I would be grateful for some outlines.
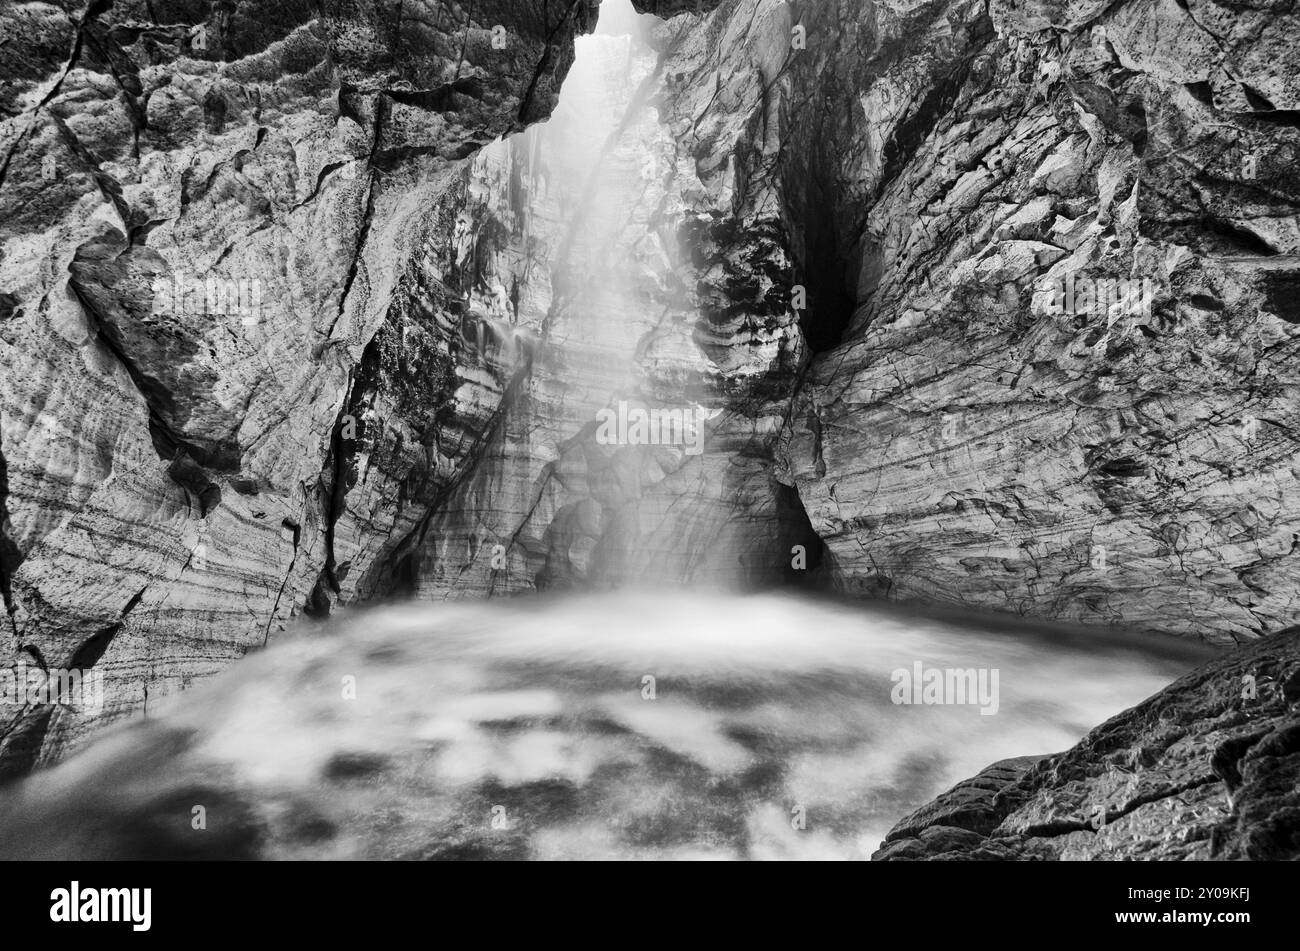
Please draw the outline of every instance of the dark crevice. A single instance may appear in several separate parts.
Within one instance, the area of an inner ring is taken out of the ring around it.
[[[912,115],[898,126],[883,150],[883,166],[877,193],[883,193],[908,165],[921,145],[930,134],[940,119],[949,114],[968,77],[973,57],[965,60],[939,82],[933,86]]]
[[[368,162],[370,173],[364,212],[346,277],[340,294],[338,312],[326,336],[332,336],[334,328],[344,315],[351,290],[362,265],[362,258],[373,220],[378,189],[374,171],[375,161],[380,151],[380,144],[391,106],[385,96],[381,94],[375,98],[374,130]]]
[[[1255,124],[1273,126],[1284,128],[1300,129],[1300,110],[1265,110],[1251,113],[1239,114],[1235,117],[1249,124]]]
[[[152,444],[160,460],[167,462],[166,472],[171,480],[186,490],[198,503],[200,518],[204,518],[221,503],[221,489],[210,477],[196,456],[201,457],[200,451],[186,443],[168,428],[156,411],[151,409],[148,426]]]
[[[55,706],[34,709],[26,708],[7,733],[0,736],[0,781],[8,782],[30,774],[35,768],[49,730]]]
[[[385,90],[384,95],[394,102],[433,112],[456,112],[471,104],[462,101],[462,97],[471,100],[480,100],[485,92],[482,83],[476,78],[470,77],[456,80],[429,90]]]
[[[337,562],[335,547],[336,524],[345,511],[347,494],[357,481],[356,459],[363,436],[363,411],[366,399],[376,385],[378,346],[377,337],[368,344],[356,369],[349,377],[345,390],[345,396],[334,424],[320,488],[324,510],[324,564],[308,597],[303,613],[316,619],[329,615],[333,599],[341,594],[341,569]]]
[[[1271,112],[1275,110],[1275,107],[1271,101],[1246,84],[1240,84],[1248,102],[1255,111],[1262,112]]]
[[[19,647],[20,653],[26,653],[37,665],[43,671],[48,671],[49,666],[41,650],[35,644],[24,644]]]
[[[309,204],[317,198],[326,180],[332,173],[349,165],[350,161],[346,160],[327,164],[318,172],[317,179],[312,190],[304,199],[293,206],[290,211],[296,210]]]
[[[824,172],[814,171],[809,183],[810,199],[807,206],[795,213],[795,227],[802,236],[802,248],[793,255],[796,266],[795,284],[804,288],[806,294],[805,307],[799,310],[799,322],[806,341],[813,354],[834,349],[841,341],[855,311],[855,301],[848,291],[849,282],[847,260],[850,250],[843,247],[835,224],[833,186]],[[815,144],[809,171],[824,169],[831,156],[819,154],[825,146]]]
[[[103,655],[113,640],[121,632],[127,618],[140,602],[147,588],[143,586],[136,594],[132,596],[124,607],[117,621],[97,631],[74,651],[64,665],[64,669],[72,671],[83,671],[93,668]]]
[[[82,54],[87,34],[87,29],[97,17],[111,8],[115,0],[91,0],[78,23],[72,49],[61,74],[32,111],[33,116],[44,108],[58,95],[67,76],[76,66]],[[0,190],[4,187],[12,159],[24,141],[37,127],[37,123],[32,120],[14,140],[5,155],[4,161],[0,165]]]
[[[347,389],[347,397],[331,434],[330,453],[327,465],[330,476],[326,488],[327,505],[325,527],[325,551],[326,557],[323,576],[331,591],[338,594],[341,590],[334,544],[336,523],[345,510],[347,493],[357,478],[354,464],[360,435],[360,414],[354,414],[358,409],[359,389],[355,380],[350,379]],[[356,432],[349,432],[349,423],[357,427]],[[363,356],[362,367],[366,363]]]
[[[1060,820],[1027,827],[1018,834],[1026,838],[1053,838],[1067,835],[1077,832],[1096,832],[1146,805],[1177,796],[1202,786],[1219,781],[1216,776],[1193,779],[1164,789],[1135,797],[1116,810],[1104,809],[1104,823],[1095,824],[1083,821]]]
[[[91,153],[70,129],[64,120],[55,114],[51,114],[51,119],[63,142],[68,149],[85,167],[104,199],[114,207],[123,222],[132,222],[132,210],[124,198],[121,186],[116,180],[102,171],[99,159]]]
[[[299,554],[298,543],[298,526],[286,518],[282,522],[282,526],[291,526],[293,530],[293,553],[268,615],[263,634],[263,648],[268,644],[272,626],[275,622],[279,607],[294,571]]]
[[[78,279],[74,257],[72,279],[67,283],[80,304],[96,335],[126,370],[150,410],[149,431],[154,448],[160,459],[168,463],[168,476],[194,496],[204,517],[220,503],[221,490],[208,476],[205,467],[226,471],[238,468],[237,453],[233,459],[229,452],[215,453],[208,452],[184,439],[167,424],[164,418],[170,396],[164,387],[148,377],[128,355],[114,325],[100,314]]]
[[[417,592],[419,575],[417,559],[411,554],[407,554],[395,562],[391,570],[391,592],[394,597],[401,599],[409,599],[414,598]]]
[[[785,537],[782,544],[782,556],[787,556],[783,568],[783,579],[786,584],[798,587],[819,587],[822,581],[822,568],[826,551],[825,543],[815,530],[795,486],[776,483],[776,497],[778,512]],[[802,547],[805,560],[802,568],[796,566],[795,546]]]
[[[1226,220],[1207,215],[1200,219],[1199,224],[1202,229],[1223,240],[1231,246],[1241,251],[1262,256],[1276,256],[1279,252],[1255,234]]]
[[[85,670],[93,667],[103,655],[114,638],[120,631],[123,625],[119,622],[108,626],[98,631],[80,645],[73,653],[67,662],[66,668],[70,670]]]
[[[1300,271],[1266,273],[1263,277],[1263,288],[1267,309],[1289,324],[1300,324]]]
[[[1198,81],[1185,84],[1187,91],[1203,105],[1213,108],[1214,104],[1213,88],[1209,82],[1205,81]]]
[[[13,537],[13,529],[8,510],[9,487],[7,461],[3,452],[3,443],[0,441],[0,596],[11,631],[16,641],[18,637],[15,616],[17,607],[13,599],[12,588],[12,580],[14,573],[22,562],[23,556]],[[4,434],[0,434],[1,441]]]

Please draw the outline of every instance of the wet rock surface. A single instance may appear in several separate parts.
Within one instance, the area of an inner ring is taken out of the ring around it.
[[[1294,860],[1300,852],[1300,629],[1291,629],[1212,661],[1135,707],[1100,725],[1066,753],[998,762],[955,787],[895,825],[874,860],[1198,860]]]
[[[573,39],[595,23],[595,3],[414,3],[394,7],[362,3],[10,4],[0,14],[4,54],[0,90],[0,575],[5,607],[4,662],[63,668],[92,642],[108,687],[106,717],[147,708],[148,701],[226,666],[320,599],[344,571],[331,547],[342,483],[355,476],[338,450],[359,378],[378,373],[386,312],[473,152],[548,115],[573,56]],[[19,706],[0,711],[0,760],[18,769],[55,754],[86,720],[68,710]],[[428,414],[439,413],[440,378],[416,354],[402,368],[419,371]]]
[[[1296,330],[1285,292],[1298,272],[1296,130],[1284,117],[1294,106],[1294,12],[1207,3],[1128,2],[1116,4],[926,4],[893,18],[881,3],[872,37],[879,47],[870,78],[844,77],[845,107],[814,112],[835,147],[830,170],[852,308],[841,339],[814,360],[792,419],[789,462],[814,527],[827,545],[832,577],[847,589],[902,599],[950,599],[1038,616],[1125,623],[1229,644],[1294,624],[1297,610]],[[1090,303],[1082,296],[1123,281],[1148,295]],[[854,19],[823,13],[835,31],[852,31]],[[809,45],[823,59],[831,44]]]

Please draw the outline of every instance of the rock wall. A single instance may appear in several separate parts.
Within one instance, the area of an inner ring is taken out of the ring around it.
[[[1297,290],[1300,274],[1296,13],[1283,5],[1224,5],[1202,0],[1130,0],[1120,3],[955,3],[875,6],[876,19],[849,16],[849,5],[809,7],[809,53],[829,61],[837,109],[808,109],[833,161],[822,175],[840,219],[827,243],[840,249],[850,304],[840,340],[815,358],[791,423],[787,460],[814,527],[827,545],[833,578],[847,590],[904,599],[935,599],[1089,623],[1119,623],[1231,643],[1293,624],[1300,608],[1300,485],[1297,466]],[[855,21],[866,36],[867,76],[850,74],[833,37],[851,33]]]
[[[3,664],[95,668],[105,674],[107,716],[147,706],[148,699],[226,666],[340,583],[332,535],[339,497],[341,424],[360,380],[374,374],[390,309],[455,197],[468,158],[485,144],[547,116],[573,56],[572,39],[595,24],[595,1],[375,4],[374,3],[16,3],[0,12],[5,47],[0,102],[0,514],[3,518],[0,581],[7,613]],[[0,759],[17,769],[57,752],[84,720],[68,708],[9,706],[0,711]],[[421,398],[437,396],[440,380],[432,373],[405,382]],[[426,481],[450,478],[429,468]]]
[[[1293,860],[1300,855],[1296,818],[1300,811],[1300,628],[1251,644],[1203,666],[1146,701],[1099,726],[1071,750],[1052,756],[1030,756],[996,763],[896,824],[873,860]]]

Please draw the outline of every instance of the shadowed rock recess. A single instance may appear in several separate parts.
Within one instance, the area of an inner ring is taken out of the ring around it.
[[[368,3],[136,2],[12,3],[0,13],[0,583],[8,616],[4,662],[103,670],[107,721],[224,668],[299,617],[393,596],[447,599],[646,582],[748,589],[792,581],[792,547],[807,549],[807,574],[846,594],[961,604],[1046,619],[1147,629],[1230,646],[1300,622],[1300,219],[1300,13],[1289,2],[1226,5],[1208,0],[749,0],[641,2],[631,31],[581,39],[594,49],[573,71],[575,37],[594,29],[597,0]],[[16,771],[59,757],[93,722],[65,707],[0,710],[0,769]],[[703,446],[604,444],[597,418],[620,405],[700,410]],[[1012,762],[956,796],[969,849],[1017,816],[978,798],[1027,768]],[[1028,843],[1075,820],[1038,817],[1015,829]],[[1272,637],[1248,649],[1280,665],[1291,642]],[[1219,852],[1269,848],[1227,836]]]

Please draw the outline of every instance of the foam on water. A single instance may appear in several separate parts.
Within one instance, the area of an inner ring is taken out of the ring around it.
[[[1166,685],[1206,655],[1199,647],[1114,633],[1072,631],[1011,621],[918,617],[883,608],[787,595],[738,596],[648,592],[395,607],[347,615],[326,628],[305,628],[205,685],[154,707],[148,722],[117,730],[63,765],[29,780],[0,805],[0,851],[13,855],[238,855],[276,857],[526,858],[577,857],[867,858],[892,823],[939,792],[1002,757],[1064,750],[1088,729]],[[927,668],[997,668],[997,714],[984,716],[977,705],[901,705],[891,700],[891,674],[920,662]],[[191,828],[195,805],[204,806],[208,829]]]

